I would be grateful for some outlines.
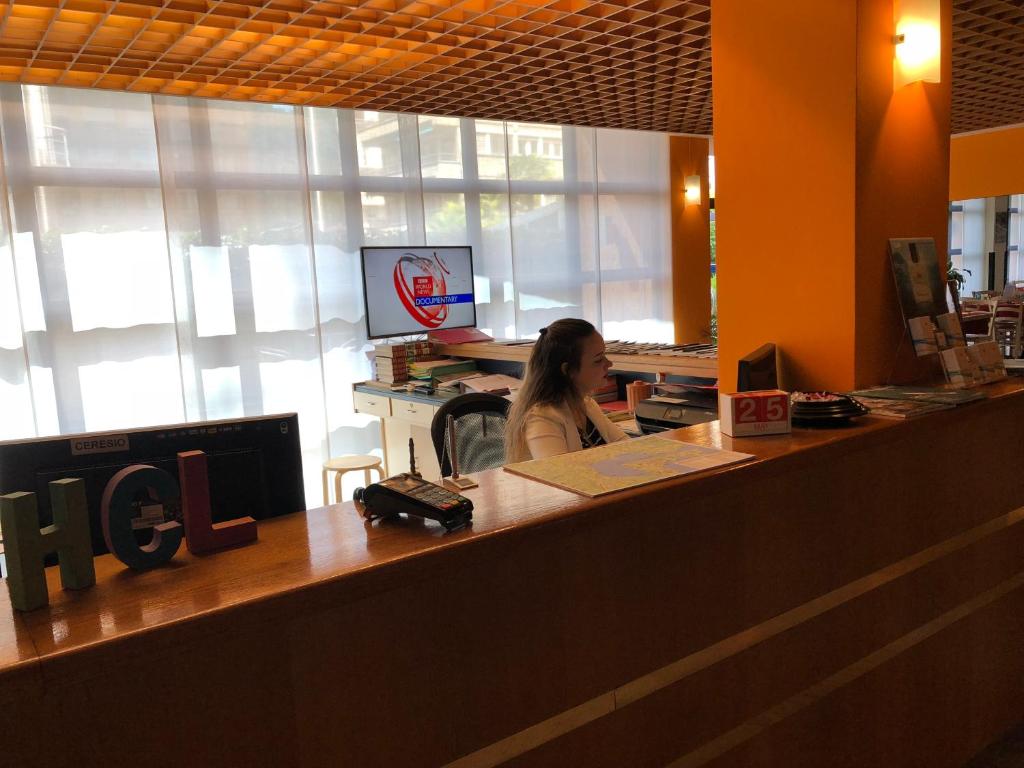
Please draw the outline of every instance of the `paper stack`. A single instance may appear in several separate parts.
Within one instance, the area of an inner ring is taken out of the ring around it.
[[[472,360],[458,360],[450,358],[439,358],[427,360],[418,359],[409,363],[408,373],[410,377],[423,380],[437,379],[450,374],[476,370],[476,363]]]
[[[519,389],[522,384],[522,380],[503,374],[494,374],[465,380],[463,385],[466,392],[484,392],[502,395],[508,394]]]

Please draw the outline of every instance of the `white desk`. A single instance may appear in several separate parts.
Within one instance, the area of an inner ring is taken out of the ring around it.
[[[356,412],[374,415],[380,417],[381,440],[384,453],[384,469],[386,477],[409,470],[409,438],[414,440],[416,467],[426,480],[440,481],[440,469],[430,434],[430,426],[434,415],[447,398],[443,396],[429,396],[400,392],[392,392],[355,384],[353,388],[353,404]]]

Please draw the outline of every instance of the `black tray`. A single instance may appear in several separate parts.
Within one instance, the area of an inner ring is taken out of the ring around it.
[[[793,415],[801,417],[813,417],[821,415],[846,414],[862,414],[867,411],[861,406],[843,404],[834,407],[813,409],[793,408]]]
[[[851,398],[843,396],[842,400],[802,402],[798,401],[792,404],[792,418],[794,422],[812,425],[816,424],[827,425],[834,425],[859,416],[866,415],[870,411],[859,403]]]

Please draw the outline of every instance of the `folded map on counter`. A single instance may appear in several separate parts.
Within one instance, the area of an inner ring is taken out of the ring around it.
[[[660,481],[752,460],[756,456],[686,442],[659,435],[650,435],[550,457],[504,465],[503,470],[588,497],[634,488]]]

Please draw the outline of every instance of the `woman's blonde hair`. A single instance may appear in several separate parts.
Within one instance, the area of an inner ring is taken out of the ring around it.
[[[581,319],[568,318],[557,320],[541,330],[527,364],[523,385],[510,408],[505,430],[506,456],[510,458],[525,455],[525,422],[530,409],[538,405],[568,405],[573,412],[578,414],[583,412],[583,393],[579,392],[573,381],[572,375],[580,369],[584,341],[597,332],[593,324]]]

